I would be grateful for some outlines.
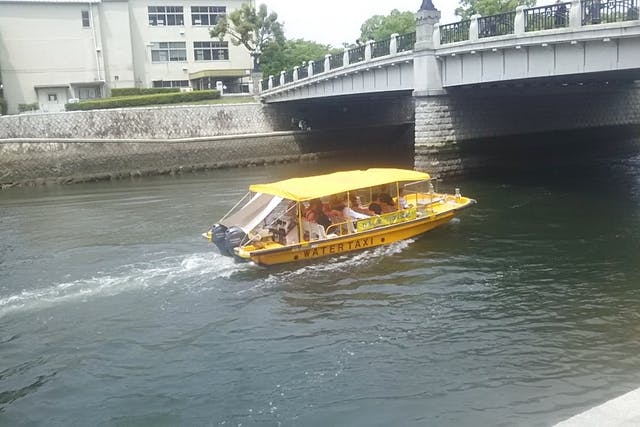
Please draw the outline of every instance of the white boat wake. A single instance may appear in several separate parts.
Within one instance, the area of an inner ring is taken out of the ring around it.
[[[208,281],[218,278],[227,278],[240,270],[248,268],[247,264],[238,264],[231,258],[221,256],[213,252],[192,254],[181,257],[169,257],[150,262],[143,262],[122,266],[117,272],[109,273],[98,272],[97,276],[52,285],[47,287],[33,290],[24,290],[13,295],[0,297],[0,318],[9,313],[17,311],[53,306],[62,302],[77,299],[85,299],[100,296],[109,296],[118,294],[129,290],[152,287],[162,287],[180,282],[201,280],[204,276]]]

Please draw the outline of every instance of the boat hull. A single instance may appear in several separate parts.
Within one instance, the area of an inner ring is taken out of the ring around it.
[[[450,211],[440,215],[421,218],[403,223],[374,229],[361,233],[335,237],[311,242],[307,242],[297,245],[273,249],[257,250],[242,254],[241,258],[248,258],[257,264],[267,266],[295,262],[302,262],[319,258],[338,255],[390,244],[399,241],[408,239],[422,234],[445,224],[455,217],[455,212]]]

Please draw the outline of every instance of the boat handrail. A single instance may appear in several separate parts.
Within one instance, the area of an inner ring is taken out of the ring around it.
[[[404,188],[415,185],[430,181],[434,181],[438,179],[433,178],[429,178],[431,179],[420,180],[418,181],[409,182],[402,185],[402,188]]]
[[[335,234],[340,236],[343,235],[343,227],[348,227],[348,221],[345,221],[347,220],[339,222],[333,223],[328,227],[327,228],[327,234]]]

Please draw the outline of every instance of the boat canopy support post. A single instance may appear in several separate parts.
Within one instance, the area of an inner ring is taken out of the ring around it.
[[[298,225],[299,243],[303,243],[304,232],[302,224],[302,202],[298,201],[297,200],[298,220]]]

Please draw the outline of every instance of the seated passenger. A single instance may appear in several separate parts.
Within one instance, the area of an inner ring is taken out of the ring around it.
[[[323,226],[325,229],[331,225],[331,222],[329,218],[325,213],[323,209],[323,205],[321,199],[314,199],[310,201],[309,208],[305,214],[305,218],[307,221],[317,223]]]
[[[358,218],[360,219],[370,217],[376,213],[367,208],[361,205],[359,199],[356,194],[350,193],[346,208],[344,209],[349,209],[355,213],[359,214],[361,216],[354,215],[350,215],[351,218]]]
[[[405,193],[403,188],[400,188],[399,192],[398,203],[401,209],[407,209],[412,207],[414,206],[406,202]]]
[[[379,193],[376,203],[380,206],[382,213],[388,213],[396,211],[397,209],[396,205],[394,201],[388,193]]]
[[[374,213],[374,214],[378,215],[383,214],[381,205],[376,201],[374,201],[369,204],[368,209]]]
[[[329,217],[334,224],[344,221],[344,217],[343,216],[342,211],[344,204],[338,196],[333,196],[330,201],[330,202],[324,205],[324,210],[325,214]]]

